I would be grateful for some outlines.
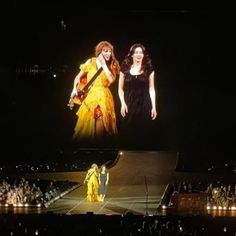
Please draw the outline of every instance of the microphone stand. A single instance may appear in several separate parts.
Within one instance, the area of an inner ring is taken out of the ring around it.
[[[146,206],[146,215],[148,215],[148,190],[147,179],[145,175],[144,178],[145,182],[146,196],[146,204],[145,202]]]

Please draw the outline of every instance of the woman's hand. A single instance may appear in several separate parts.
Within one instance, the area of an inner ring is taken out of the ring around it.
[[[126,103],[122,104],[120,112],[121,112],[122,117],[125,117],[126,115],[127,112],[128,114],[128,108],[126,104],[124,104]]]
[[[77,89],[75,88],[74,87],[71,93],[69,101],[67,105],[71,110],[73,109],[74,105],[74,99],[73,98],[78,95]]]
[[[73,98],[73,97],[78,95],[78,91],[77,91],[76,87],[73,87],[73,89],[71,93],[71,96],[69,97]]]
[[[157,116],[157,112],[155,108],[152,108],[151,111],[151,116],[152,120],[155,120]]]
[[[106,62],[104,57],[101,52],[98,56],[98,60],[102,67],[104,67],[106,64]]]

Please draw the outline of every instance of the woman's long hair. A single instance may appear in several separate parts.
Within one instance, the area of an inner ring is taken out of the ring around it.
[[[142,49],[144,56],[142,62],[141,69],[144,73],[144,74],[148,76],[151,72],[153,70],[153,66],[152,65],[151,60],[146,50],[146,49],[143,44],[139,43],[136,43],[131,46],[128,54],[126,55],[124,60],[121,65],[121,71],[125,74],[127,74],[129,71],[133,63],[133,56],[135,51],[138,47]]]
[[[111,58],[109,62],[107,63],[109,64],[108,67],[110,68],[111,72],[115,74],[119,74],[120,68],[119,62],[118,61],[115,56],[114,52],[114,48],[112,44],[110,42],[106,41],[102,41],[98,43],[95,48],[95,56],[97,57],[102,51],[104,47],[107,47],[111,49]]]

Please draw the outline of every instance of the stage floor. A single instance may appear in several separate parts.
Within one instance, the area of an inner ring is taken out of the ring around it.
[[[231,175],[228,176],[209,173],[201,173],[179,172],[175,171],[176,166],[177,156],[175,152],[167,151],[120,151],[118,155],[117,160],[113,165],[109,167],[110,178],[107,195],[104,202],[86,202],[86,185],[82,185],[52,203],[46,208],[26,208],[0,207],[0,213],[35,213],[42,214],[46,213],[65,214],[71,215],[74,214],[85,214],[87,213],[113,215],[123,215],[129,212],[138,215],[165,215],[169,212],[158,209],[168,183],[173,183],[176,181],[206,181],[227,180],[231,181],[236,177]],[[86,173],[84,170],[79,172],[38,173],[20,174],[15,175],[18,178],[23,177],[31,179],[66,180],[83,183]],[[232,215],[232,212],[206,212],[206,214],[221,215]],[[187,212],[188,215],[193,212]],[[234,217],[236,213],[233,212]]]
[[[56,214],[84,214],[90,212],[97,214],[106,214],[110,215],[132,213],[142,215],[153,215],[157,214],[157,210],[166,187],[172,177],[176,163],[176,153],[165,151],[120,151],[116,162],[109,169],[110,178],[107,195],[104,202],[86,202],[86,186],[83,185],[62,197],[50,205],[46,208],[8,208],[8,209],[1,207],[1,212],[26,213],[43,213],[52,212]],[[86,172],[82,171],[80,172],[42,173],[20,175],[26,178],[35,178],[55,180],[65,180],[83,182]]]

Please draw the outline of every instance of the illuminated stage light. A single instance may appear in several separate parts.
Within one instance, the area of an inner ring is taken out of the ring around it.
[[[164,205],[162,205],[162,209],[166,209],[166,206]]]

